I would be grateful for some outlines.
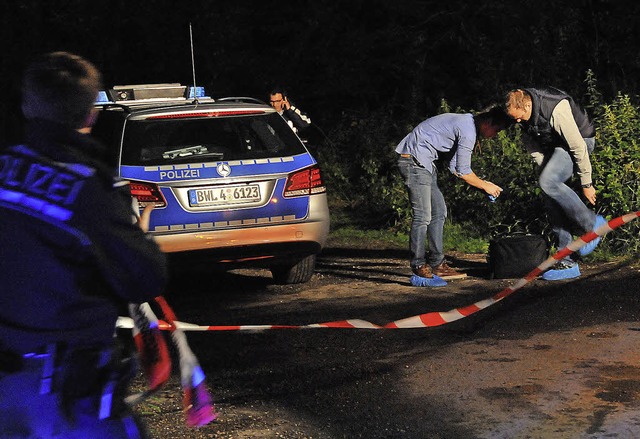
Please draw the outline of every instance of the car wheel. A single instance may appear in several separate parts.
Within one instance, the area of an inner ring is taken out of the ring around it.
[[[316,263],[316,255],[312,255],[306,257],[293,265],[282,265],[271,267],[271,273],[276,284],[291,284],[304,283],[310,280],[314,272]]]

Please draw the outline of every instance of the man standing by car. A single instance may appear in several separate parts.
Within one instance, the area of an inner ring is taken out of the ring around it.
[[[509,122],[503,110],[497,106],[489,110],[475,115],[446,113],[429,118],[419,124],[401,141],[395,151],[399,154],[398,163],[399,169],[407,189],[412,210],[412,220],[410,233],[411,267],[413,272],[412,283],[416,286],[440,286],[445,284],[442,279],[464,278],[466,274],[458,271],[448,265],[444,258],[443,241],[443,229],[447,211],[444,197],[437,184],[437,173],[435,162],[443,155],[451,155],[449,166],[450,171],[470,185],[482,190],[491,196],[498,197],[503,189],[498,186],[479,177],[471,170],[471,155],[477,143],[477,137],[490,138],[506,127]],[[429,252],[427,259],[425,245],[428,236]]]
[[[23,79],[22,110],[27,120],[26,143],[0,151],[0,437],[70,437],[119,438],[140,437],[141,431],[123,401],[123,393],[133,368],[116,346],[114,336],[116,319],[129,302],[145,302],[162,293],[167,280],[166,260],[153,240],[141,230],[148,221],[149,209],[145,212],[139,226],[133,223],[130,193],[125,183],[114,179],[112,170],[104,164],[105,151],[84,132],[94,119],[92,108],[101,85],[100,73],[93,65],[79,56],[62,51],[38,57],[27,69]]]
[[[575,191],[566,184],[576,169],[582,188],[583,194],[590,204],[595,205],[596,193],[592,179],[592,169],[589,155],[593,151],[595,144],[595,129],[587,113],[567,93],[552,87],[518,89],[508,92],[505,102],[505,107],[508,115],[523,127],[525,147],[540,168],[539,183],[545,195],[545,203],[550,222],[557,240],[558,249],[563,248],[573,241],[571,230],[577,227],[584,233],[596,229],[607,221],[601,216],[597,215],[585,205]],[[541,277],[547,280],[557,280],[573,278],[580,276],[579,265],[568,256],[556,264],[553,269],[546,271]],[[599,237],[580,248],[579,253],[583,256],[592,252],[600,241]]]
[[[304,113],[290,102],[284,87],[277,86],[279,87],[274,87],[270,93],[270,105],[283,117],[296,133],[298,133],[311,125],[311,119]]]

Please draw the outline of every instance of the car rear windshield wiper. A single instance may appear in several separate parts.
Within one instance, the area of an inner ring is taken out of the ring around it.
[[[165,159],[172,159],[185,157],[195,155],[202,155],[208,153],[207,147],[203,145],[198,145],[174,150],[165,151],[162,156]]]

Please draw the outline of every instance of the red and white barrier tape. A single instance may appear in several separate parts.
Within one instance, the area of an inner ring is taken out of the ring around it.
[[[596,229],[585,234],[551,256],[522,278],[490,298],[479,301],[471,305],[442,312],[430,312],[391,322],[381,326],[359,319],[353,319],[305,325],[231,325],[227,326],[211,325],[200,325],[177,321],[173,322],[174,326],[160,320],[160,328],[164,330],[170,330],[176,326],[184,331],[255,331],[283,329],[330,328],[381,329],[398,329],[432,327],[443,325],[464,318],[490,306],[510,295],[534,279],[564,257],[576,251],[592,240],[605,235],[620,226],[640,217],[640,210],[616,218],[609,221]],[[116,325],[120,328],[133,328],[133,321],[127,317],[119,317]]]

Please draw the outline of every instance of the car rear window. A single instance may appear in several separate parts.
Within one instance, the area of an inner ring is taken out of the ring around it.
[[[156,165],[210,161],[220,161],[267,158],[296,155],[306,152],[305,147],[282,118],[276,113],[248,116],[151,119],[153,118],[130,118],[125,125],[123,140],[122,165]]]

